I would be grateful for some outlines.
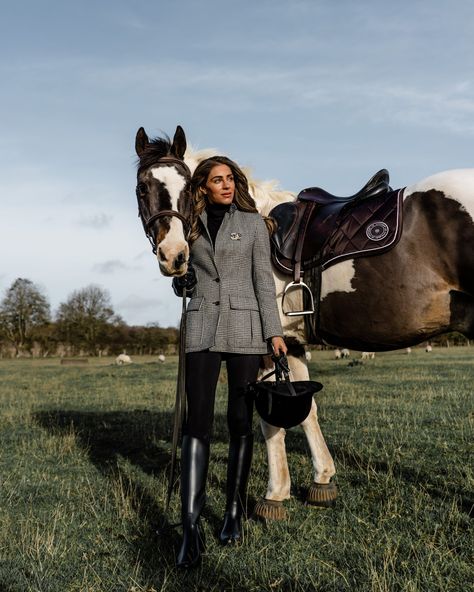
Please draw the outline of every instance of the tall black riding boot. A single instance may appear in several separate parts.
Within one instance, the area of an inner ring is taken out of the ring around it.
[[[240,542],[242,538],[241,525],[241,521],[242,515],[245,511],[247,483],[251,464],[253,449],[253,433],[230,440],[227,474],[227,485],[226,492],[227,496],[226,507],[223,526],[219,536],[219,539],[222,544],[232,544]]]
[[[204,546],[203,534],[199,525],[199,518],[205,503],[205,489],[209,460],[209,443],[195,437],[185,435],[182,442],[181,457],[181,500],[182,506],[181,511],[183,530],[183,540],[175,565],[180,568],[191,568],[199,564]]]

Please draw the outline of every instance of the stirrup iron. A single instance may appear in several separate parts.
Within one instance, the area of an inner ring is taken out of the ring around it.
[[[293,281],[288,284],[285,288],[282,299],[282,311],[284,315],[289,316],[294,316],[307,315],[314,314],[315,311],[313,295],[307,284],[300,280],[297,282]],[[287,294],[291,289],[302,289],[303,297],[306,290],[309,295],[310,299],[310,309],[306,310],[296,311],[291,311],[285,312],[284,306],[285,298]]]

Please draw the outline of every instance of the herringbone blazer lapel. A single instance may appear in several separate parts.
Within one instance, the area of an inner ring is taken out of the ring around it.
[[[202,234],[203,238],[205,238],[205,248],[206,252],[210,259],[213,263],[218,273],[218,267],[217,269],[215,258],[215,254],[211,239],[208,231],[207,224],[207,214],[206,210],[202,210],[204,211],[198,216],[203,224],[204,228],[204,232]]]
[[[225,214],[220,227],[217,233],[214,248],[207,228],[207,213],[205,209],[199,216],[205,228],[203,235],[206,239],[206,251],[213,262],[217,272],[220,273],[222,269],[228,261],[229,252],[232,239],[231,235],[235,236],[237,235],[242,236],[242,226],[238,210],[235,206],[231,205],[228,213]]]

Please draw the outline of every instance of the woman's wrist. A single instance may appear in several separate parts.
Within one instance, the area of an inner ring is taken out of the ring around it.
[[[278,356],[281,355],[286,355],[287,351],[287,347],[284,340],[282,336],[274,336],[270,338],[271,345],[274,353],[274,354]]]

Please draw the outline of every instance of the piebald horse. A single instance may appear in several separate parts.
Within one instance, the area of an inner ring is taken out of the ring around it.
[[[342,261],[322,272],[318,331],[327,344],[365,351],[380,351],[406,348],[446,332],[459,331],[469,338],[474,338],[474,168],[442,172],[404,189],[403,209],[404,227],[401,239],[393,249],[381,255]],[[179,125],[172,141],[167,138],[149,139],[143,128],[138,129],[135,148],[138,155],[137,194],[143,225],[156,253],[161,272],[168,277],[186,274],[189,250],[186,238],[186,229],[190,208],[189,180],[198,163],[217,153],[214,149],[196,152],[187,148],[184,131]],[[261,421],[261,425],[267,448],[269,476],[267,492],[255,509],[256,514],[266,518],[282,519],[286,515],[282,502],[290,497],[290,478],[285,447],[285,430]],[[337,489],[331,480],[335,473],[335,466],[319,426],[316,404],[314,400],[310,413],[302,425],[311,451],[314,474],[307,501],[317,505],[330,505],[337,496]],[[286,340],[300,345],[290,351],[289,359],[293,380],[307,380],[309,376],[303,346],[307,339],[302,318],[284,315],[281,308],[282,295],[289,279],[274,269],[277,300]],[[295,193],[277,190],[275,182],[257,182],[246,171],[250,192],[260,213],[266,216],[275,205],[296,199]],[[289,305],[301,311],[301,294],[295,293]]]

